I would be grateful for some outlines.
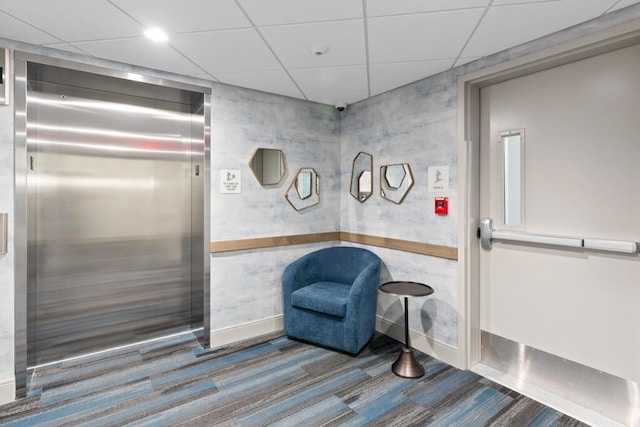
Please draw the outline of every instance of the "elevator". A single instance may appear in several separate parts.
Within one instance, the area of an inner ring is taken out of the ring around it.
[[[23,267],[23,281],[16,280],[16,340],[16,358],[17,387],[20,392],[20,374],[29,367],[203,327],[208,338],[208,222],[208,134],[210,90],[153,78],[16,53],[16,213],[22,209],[23,224],[17,224],[17,265]]]

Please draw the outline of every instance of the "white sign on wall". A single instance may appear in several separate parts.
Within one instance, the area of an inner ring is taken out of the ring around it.
[[[434,166],[428,168],[428,192],[440,192],[449,190],[449,165],[444,165],[442,166]]]
[[[236,170],[220,169],[220,193],[225,194],[236,194],[241,193],[241,170]]]

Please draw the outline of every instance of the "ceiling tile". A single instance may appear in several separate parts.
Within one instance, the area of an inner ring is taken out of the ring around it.
[[[492,6],[509,5],[511,5],[527,3],[534,3],[554,1],[563,1],[561,0],[493,0]]]
[[[640,3],[639,0],[323,0],[116,0],[0,0],[0,37],[167,71],[295,97],[333,104],[337,101],[354,102],[422,78],[448,68],[455,62],[456,66],[597,17],[604,13]],[[149,26],[159,26],[170,34],[169,44],[152,44],[141,36],[142,31]],[[328,51],[322,56],[313,55],[309,49],[316,44],[328,45]]]
[[[66,51],[81,54],[87,55],[89,53],[69,44],[63,43],[55,43],[53,44],[46,44],[43,46],[50,48]]]
[[[375,95],[404,85],[451,68],[454,61],[453,59],[444,60],[409,62],[398,63],[372,64],[370,68],[371,94]]]
[[[141,35],[142,29],[138,24],[111,4],[105,0],[63,0],[29,1],[0,0],[0,9],[66,42],[81,41],[115,38],[121,38]]]
[[[51,43],[61,41],[15,18],[0,11],[0,37],[13,40],[36,44]]]
[[[271,71],[248,72],[238,73],[228,73],[217,74],[216,76],[221,82],[233,85],[292,97],[305,99],[300,91],[295,85],[287,73],[283,70],[273,70]]]
[[[456,58],[473,30],[485,9],[468,9],[452,12],[439,12],[368,19],[369,49],[371,63],[396,62]]]
[[[239,0],[239,3],[247,13],[255,25],[259,26],[314,22],[358,18],[362,18],[362,0],[274,0],[270,1],[258,0]]]
[[[202,31],[250,27],[251,24],[237,4],[232,0],[183,0],[179,1],[171,0],[110,0],[147,28],[159,27],[168,33]]]
[[[481,58],[481,57],[477,56],[479,57],[461,57],[457,59],[454,65],[454,67],[456,67],[464,64],[469,63]]]
[[[364,24],[362,19],[353,20],[269,27],[261,28],[260,30],[265,39],[285,67],[290,68],[319,67],[364,64],[366,60],[364,33]],[[313,54],[310,47],[318,44],[328,46],[328,51],[320,56]]]
[[[638,0],[622,0],[613,7],[609,12],[613,11],[626,7],[630,6],[634,4],[640,3],[640,1]]]
[[[396,0],[392,1],[386,0],[366,0],[367,10],[367,16],[371,17],[387,15],[407,14],[424,12],[428,12],[450,10],[479,7],[484,7],[489,4],[489,0]]]
[[[97,57],[155,69],[187,75],[198,74],[203,74],[201,70],[165,43],[155,43],[150,41],[145,38],[137,38],[133,39],[125,39],[74,43],[75,46]]]
[[[345,102],[348,104],[352,104],[362,100],[368,98],[368,91],[347,91],[349,92],[331,93],[311,93],[307,94],[308,100],[334,106],[339,102]]]
[[[197,63],[210,74],[254,71],[277,70],[282,68],[268,47],[254,29],[241,29],[176,35],[172,36],[171,44],[188,57]]]
[[[580,0],[560,0],[536,3],[530,3],[506,6],[494,6],[490,8],[462,54],[464,56],[483,56],[503,50],[560,30],[596,17],[603,13],[611,4],[611,0],[591,0],[587,2]]]
[[[367,83],[366,68],[363,64],[356,66],[291,69],[289,72],[297,84],[304,93],[335,93],[368,91]]]
[[[200,72],[200,73],[189,74],[190,77],[192,77],[208,81],[219,81],[207,73]]]

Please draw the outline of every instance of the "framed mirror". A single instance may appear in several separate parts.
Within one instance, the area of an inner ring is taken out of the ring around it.
[[[285,197],[291,206],[297,211],[306,209],[319,203],[320,199],[320,178],[316,171],[312,168],[301,168],[298,172],[285,194]]]
[[[350,189],[350,195],[363,204],[372,194],[372,190],[373,178],[372,174],[373,170],[373,156],[365,152],[361,152],[353,159]]]
[[[281,150],[277,149],[263,148],[258,148],[254,153],[249,163],[251,169],[258,182],[263,186],[276,185],[280,183],[286,172],[286,164],[284,154]]]
[[[309,170],[304,172],[300,172],[296,178],[296,188],[298,196],[301,200],[304,200],[311,196],[312,174]]]
[[[380,193],[383,198],[397,204],[401,204],[414,183],[410,165],[406,163],[401,164],[384,165],[380,169]]]

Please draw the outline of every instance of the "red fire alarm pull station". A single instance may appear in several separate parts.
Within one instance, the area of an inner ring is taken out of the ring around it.
[[[435,214],[440,215],[448,215],[448,198],[446,197],[436,197],[435,200]]]

